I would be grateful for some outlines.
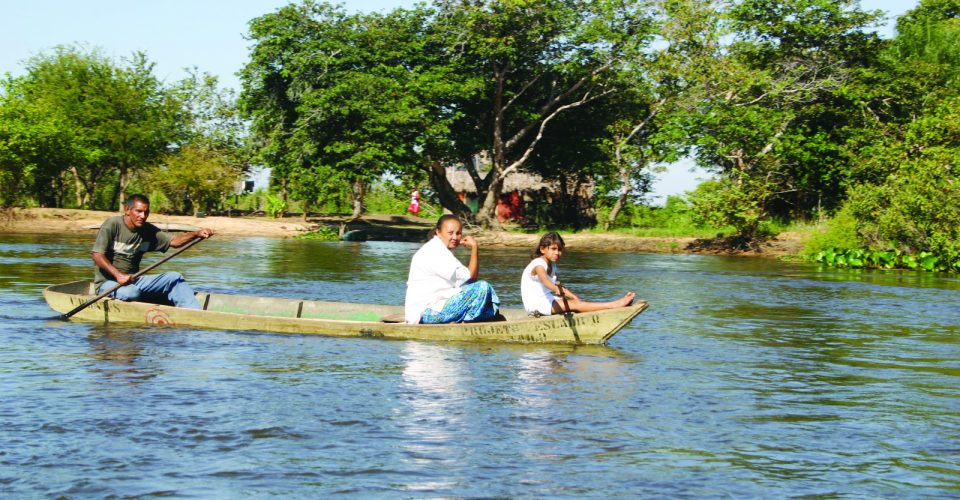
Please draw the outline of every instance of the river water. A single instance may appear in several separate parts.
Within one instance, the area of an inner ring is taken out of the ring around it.
[[[427,343],[62,322],[44,303],[40,290],[49,284],[91,277],[91,235],[0,235],[0,497],[256,496],[495,497],[733,496],[956,497],[960,495],[960,285],[957,276],[905,272],[841,271],[769,260],[680,255],[566,252],[560,274],[583,299],[608,300],[632,288],[652,306],[603,347]],[[162,267],[182,271],[198,290],[272,296],[400,304],[413,244],[322,242],[217,237],[197,245]],[[480,273],[497,288],[505,305],[518,306],[519,273],[527,259],[525,251],[482,248]]]

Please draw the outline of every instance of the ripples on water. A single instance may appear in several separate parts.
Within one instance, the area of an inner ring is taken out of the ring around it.
[[[0,236],[0,395],[0,496],[318,496],[335,493],[400,497],[439,496],[669,496],[956,496],[960,490],[960,389],[960,285],[955,277],[887,272],[844,272],[761,260],[672,255],[566,253],[560,267],[564,278],[581,296],[606,300],[633,288],[653,306],[604,347],[441,344],[100,325],[54,320],[39,293],[48,284],[90,277],[90,237]],[[220,238],[203,243],[164,267],[183,271],[197,288],[209,291],[338,300],[401,303],[409,259],[417,245],[390,243],[355,244]],[[494,283],[507,305],[518,305],[518,273],[527,259],[525,250],[482,250],[482,275]]]

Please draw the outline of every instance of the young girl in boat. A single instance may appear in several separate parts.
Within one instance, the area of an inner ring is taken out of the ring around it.
[[[569,311],[576,312],[586,312],[627,306],[633,303],[635,292],[629,292],[619,299],[608,302],[585,302],[568,289],[559,285],[557,277],[557,262],[561,256],[565,245],[561,236],[555,232],[549,232],[544,235],[532,253],[532,260],[526,267],[521,278],[521,293],[524,307],[528,314],[539,315],[561,314]]]

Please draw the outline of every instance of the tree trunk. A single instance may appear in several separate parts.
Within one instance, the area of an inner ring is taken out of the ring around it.
[[[56,175],[55,180],[54,206],[57,208],[63,208],[64,199],[64,195],[67,191],[65,183],[65,172],[61,172]]]
[[[74,165],[68,168],[73,175],[75,193],[75,203],[78,208],[82,206],[82,202],[83,200],[82,196],[84,191],[82,182],[80,178],[78,170]]]
[[[663,105],[667,102],[667,98],[663,97],[651,107],[650,111],[644,119],[635,125],[633,129],[623,138],[616,137],[615,159],[620,175],[621,185],[620,194],[617,201],[602,228],[606,231],[615,220],[619,213],[625,205],[628,197],[632,189],[630,182],[630,168],[623,159],[623,148],[657,115]],[[642,165],[646,165],[645,161]]]
[[[485,199],[488,188],[492,177],[489,174],[485,177],[480,177],[479,172],[479,155],[475,154],[469,156],[464,160],[464,164],[469,175],[474,183],[478,199]]]
[[[363,203],[365,191],[365,188],[362,180],[358,179],[354,181],[353,188],[353,202],[351,218],[354,219],[359,219],[363,214]]]
[[[577,208],[576,212],[580,223],[579,227],[591,227],[597,224],[596,210],[593,204],[593,198],[587,194],[584,184],[587,180],[583,175],[578,175],[577,178],[574,193]]]
[[[117,182],[114,188],[110,204],[113,207],[117,207],[119,208],[126,198],[126,189],[129,184],[129,171],[128,167],[124,165],[119,168],[119,172]]]
[[[577,218],[575,213],[576,209],[567,190],[568,188],[568,180],[566,175],[561,171],[558,178],[559,184],[559,189],[558,193],[561,218],[560,223],[565,224],[576,223]]]
[[[75,187],[75,199],[77,208],[83,208],[88,201],[88,190],[85,183],[80,174],[78,169],[72,165],[69,169],[73,175]]]
[[[628,197],[631,191],[630,176],[629,168],[621,162],[619,170],[621,183],[620,194],[605,222],[604,220],[603,227],[605,232],[614,222],[622,209],[625,205]]]
[[[509,139],[504,136],[507,123],[505,115],[516,96],[505,102],[504,89],[510,68],[494,68],[495,88],[492,109],[493,113],[492,168],[488,174],[489,184],[482,206],[478,209],[477,220],[483,227],[500,228],[500,224],[496,217],[496,207],[501,195],[506,175],[516,172],[527,162],[534,152],[537,145],[544,135],[544,131],[550,121],[566,110],[580,106],[609,93],[609,90],[592,95],[589,91],[573,102],[562,103],[589,81],[591,77],[584,77],[565,91],[551,97],[546,104],[541,107],[539,118],[531,120]],[[509,160],[508,155],[528,138],[529,142],[522,154]]]
[[[497,173],[498,168],[494,167],[488,175],[493,176],[491,180],[485,197],[482,204],[478,209],[477,216],[477,221],[482,227],[498,229],[502,227],[496,216],[496,207],[499,200],[503,185],[503,181]]]
[[[311,202],[308,200],[304,200],[302,203],[302,218],[305,222],[307,220],[308,214],[311,208]]]
[[[437,195],[441,205],[452,213],[464,220],[473,221],[474,217],[468,206],[461,201],[447,178],[445,169],[439,161],[432,161],[422,167],[428,174],[431,187]]]
[[[494,116],[492,146],[492,167],[487,177],[488,182],[487,191],[483,199],[483,203],[478,207],[477,222],[482,226],[488,228],[501,228],[496,216],[496,208],[501,192],[503,184],[502,174],[507,165],[507,146],[504,141],[503,135],[505,125],[504,114],[506,110],[504,104],[504,90],[506,74],[506,69],[495,68],[494,73],[496,81],[493,102],[493,110]]]

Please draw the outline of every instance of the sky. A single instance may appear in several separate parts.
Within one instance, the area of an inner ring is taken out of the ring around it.
[[[109,57],[119,60],[137,51],[145,52],[149,60],[155,63],[155,75],[171,84],[187,75],[185,68],[194,68],[218,76],[221,86],[239,89],[239,81],[235,74],[247,61],[250,43],[244,36],[250,20],[291,2],[282,0],[0,0],[0,74],[22,75],[24,61],[34,56],[47,53],[57,45],[81,44],[89,48],[99,48]],[[668,167],[667,172],[657,175],[652,202],[662,203],[666,196],[691,190],[709,174],[692,166],[692,161],[681,161]],[[885,11],[890,21],[880,32],[883,37],[892,37],[894,18],[917,6],[920,0],[861,0],[861,7]],[[347,11],[388,11],[397,7],[411,7],[415,0],[351,0],[342,2]]]

